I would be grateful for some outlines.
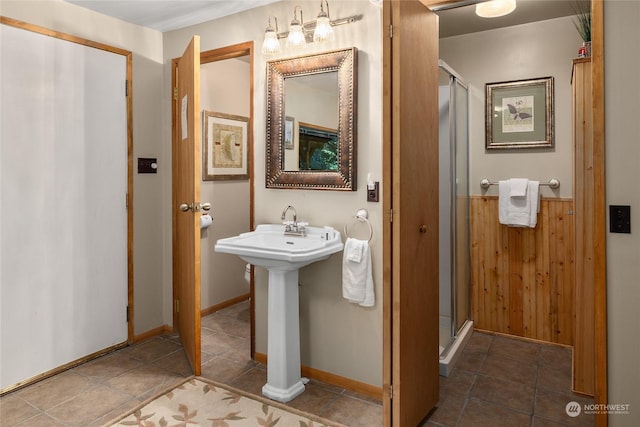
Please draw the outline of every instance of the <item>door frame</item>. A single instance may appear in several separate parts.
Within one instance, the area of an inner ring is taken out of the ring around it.
[[[251,231],[255,228],[254,199],[255,186],[254,171],[254,127],[253,129],[254,117],[254,40],[201,52],[200,57],[200,62],[201,66],[208,63],[247,56],[249,57],[249,111],[248,134],[248,163],[250,166],[248,170],[249,178],[249,227]],[[254,267],[252,264],[250,276],[250,357],[254,360],[255,352],[255,309],[254,286]]]
[[[595,261],[594,293],[595,305],[595,404],[606,404],[608,400],[607,393],[607,321],[606,250],[606,208],[605,185],[605,116],[604,61],[604,0],[591,0],[592,35],[592,61],[593,133],[594,187],[586,190],[593,194],[595,210],[595,225],[593,246]],[[392,426],[391,409],[391,377],[394,360],[391,335],[393,311],[391,295],[392,287],[391,224],[390,220],[391,198],[390,191],[384,191],[382,200],[385,219],[383,223],[383,387],[383,426]],[[383,188],[393,189],[392,171],[391,167],[393,160],[391,148],[391,62],[383,60]],[[390,8],[391,0],[384,0],[382,21],[383,45],[383,57],[391,57],[391,39],[388,35],[388,29],[391,23]],[[427,7],[460,2],[458,0],[418,0]],[[596,427],[606,427],[608,423],[607,414],[596,414]]]

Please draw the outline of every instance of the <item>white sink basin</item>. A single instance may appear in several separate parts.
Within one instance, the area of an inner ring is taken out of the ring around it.
[[[326,259],[332,254],[340,252],[343,248],[340,232],[330,227],[306,227],[304,236],[284,235],[285,226],[277,224],[260,225],[252,232],[243,233],[238,236],[217,240],[214,251],[237,255],[250,264],[267,268],[269,272],[268,297],[267,372],[267,382],[262,389],[262,394],[277,401],[288,402],[306,390],[300,368],[300,349],[298,273],[300,268],[314,262]],[[339,287],[339,277],[336,282]]]
[[[235,254],[251,264],[271,269],[290,270],[297,269],[314,262],[328,258],[331,254],[339,252],[343,249],[343,245],[340,233],[332,227],[318,227],[306,226],[306,236],[284,235],[284,225],[275,224],[258,225],[254,231],[241,234],[237,236],[221,239],[216,242],[215,252]]]

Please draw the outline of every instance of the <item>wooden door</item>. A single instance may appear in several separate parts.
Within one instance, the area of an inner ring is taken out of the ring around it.
[[[194,36],[181,58],[174,60],[173,86],[174,88],[173,113],[172,170],[173,267],[174,319],[190,364],[195,375],[200,375],[201,367],[201,356],[200,277],[201,273],[200,260],[200,226],[199,222],[200,210],[201,147],[200,88],[200,41],[198,36]]]
[[[385,358],[390,367],[385,367],[385,380],[390,382],[392,394],[384,403],[391,407],[391,419],[385,419],[385,424],[396,426],[416,426],[438,402],[439,382],[439,351],[438,342],[439,324],[438,181],[438,17],[418,1],[408,0],[392,1],[384,3],[385,24],[393,26],[384,50],[385,76],[385,158],[385,176],[391,193],[385,201],[385,211],[390,213],[390,223],[385,224],[385,235],[391,242],[391,249],[385,253],[389,287],[386,294],[391,303],[385,305],[390,323],[386,328],[385,343],[392,347],[385,351]]]

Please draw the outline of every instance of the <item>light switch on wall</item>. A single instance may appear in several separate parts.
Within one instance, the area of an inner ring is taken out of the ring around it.
[[[631,233],[630,224],[631,217],[629,205],[609,205],[610,221],[610,233]]]

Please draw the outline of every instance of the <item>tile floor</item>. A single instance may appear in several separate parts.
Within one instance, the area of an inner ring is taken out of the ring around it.
[[[554,426],[593,425],[593,418],[582,414],[575,418],[568,417],[564,410],[566,403],[573,400],[583,404],[590,401],[570,393],[570,350],[526,342],[475,332],[451,376],[440,380],[440,403],[422,426]],[[98,426],[128,411],[191,373],[177,335],[154,338],[112,353],[0,398],[0,425],[4,427],[15,426]],[[202,376],[257,394],[266,380],[266,367],[249,360],[249,303],[244,302],[202,318]],[[382,406],[379,401],[337,387],[312,380],[303,394],[289,403],[293,407],[355,427],[381,426]]]

